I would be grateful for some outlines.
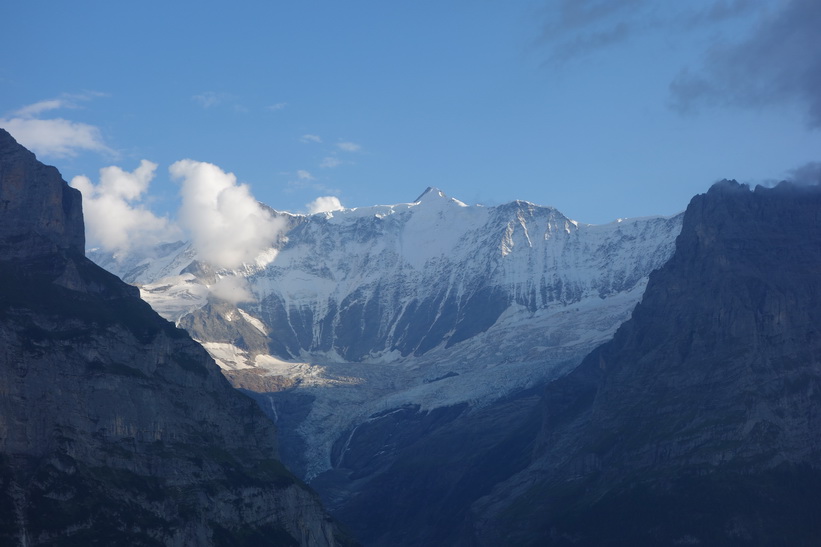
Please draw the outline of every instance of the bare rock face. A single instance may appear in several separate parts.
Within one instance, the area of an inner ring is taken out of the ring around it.
[[[15,259],[14,252],[30,256],[52,252],[57,249],[70,250],[83,254],[84,250],[84,230],[80,192],[67,186],[56,168],[40,163],[32,153],[20,145],[4,130],[0,128],[0,180],[4,181],[0,189],[0,249],[5,260]]]
[[[83,257],[83,227],[79,193],[67,187],[55,168],[43,166],[4,131],[0,131],[0,426],[0,545],[337,545],[337,530],[316,497],[278,461],[274,427],[253,401],[233,389],[203,349],[138,298],[137,291]]]
[[[473,542],[490,545],[816,545],[821,532],[817,516],[821,508],[821,244],[821,187],[797,187],[784,183],[772,189],[754,189],[727,180],[691,200],[672,260],[652,274],[642,301],[611,341],[591,353],[577,370],[546,388],[543,426],[528,467],[473,505]]]

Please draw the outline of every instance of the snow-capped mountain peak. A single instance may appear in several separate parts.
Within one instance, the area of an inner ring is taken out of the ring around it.
[[[427,187],[425,191],[416,198],[413,202],[414,204],[423,203],[445,203],[452,204],[464,207],[468,207],[466,204],[454,198],[450,198],[442,191],[434,187]]]
[[[143,297],[164,315],[190,331],[226,369],[253,369],[290,378],[315,399],[299,431],[307,447],[301,466],[309,476],[330,466],[330,446],[340,433],[371,413],[409,403],[428,408],[468,401],[477,405],[571,369],[591,348],[609,337],[640,299],[649,273],[668,259],[680,228],[680,216],[636,219],[596,226],[573,222],[555,209],[518,201],[494,207],[468,206],[430,187],[413,203],[353,208],[309,216],[274,213],[285,222],[284,233],[271,243],[271,258],[231,271],[217,271],[200,262],[192,245],[169,247],[171,254],[124,265],[92,254],[99,262],[142,288]],[[237,278],[246,297],[236,304],[212,288],[224,277]]]

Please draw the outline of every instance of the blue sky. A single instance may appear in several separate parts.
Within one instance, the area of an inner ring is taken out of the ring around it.
[[[276,209],[302,212],[319,196],[335,196],[346,207],[409,202],[431,185],[465,202],[493,205],[519,199],[552,206],[581,222],[604,223],[619,218],[683,211],[691,197],[722,177],[757,184],[793,177],[814,178],[821,172],[821,3],[814,0],[708,0],[683,2],[639,0],[450,0],[401,2],[317,0],[254,2],[109,2],[29,0],[0,6],[0,124],[70,180],[81,174],[97,185],[102,167],[118,166],[122,171],[108,173],[111,185],[136,170],[144,159],[157,165],[150,176],[131,177],[132,191],[123,194],[127,206],[176,220],[185,178],[168,170],[181,159],[209,162],[234,175],[250,195]]]

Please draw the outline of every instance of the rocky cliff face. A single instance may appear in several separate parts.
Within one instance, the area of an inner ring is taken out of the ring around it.
[[[68,188],[54,168],[44,166],[0,129],[0,364],[0,543],[7,545],[80,545],[97,544],[166,545],[334,545],[336,530],[317,499],[278,461],[274,427],[251,400],[233,390],[203,349],[183,332],[158,316],[138,296],[138,291],[87,260],[83,254],[83,228],[79,193]]]
[[[0,250],[5,260],[13,260],[17,255],[30,257],[49,253],[59,249],[84,254],[84,231],[80,192],[67,186],[56,168],[39,163],[33,154],[21,146],[14,146],[10,141],[11,137],[1,129],[0,140],[0,180],[4,181],[0,189],[0,233],[4,237],[0,242]],[[31,185],[36,180],[38,185]]]
[[[672,260],[652,275],[642,301],[611,341],[591,353],[577,370],[546,388],[542,429],[528,467],[473,505],[472,541],[482,544],[629,545],[814,545],[821,536],[817,516],[821,503],[821,278],[821,188],[782,184],[773,189],[749,188],[725,181],[690,202]]]

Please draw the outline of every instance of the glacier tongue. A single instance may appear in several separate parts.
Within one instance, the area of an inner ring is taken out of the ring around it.
[[[305,443],[305,453],[291,465],[309,478],[331,467],[331,446],[341,435],[374,414],[410,403],[428,409],[465,402],[477,407],[570,370],[592,348],[608,339],[640,299],[649,274],[671,257],[682,216],[627,219],[604,225],[587,225],[570,220],[555,209],[518,201],[496,207],[468,206],[431,187],[413,203],[357,208],[311,215],[275,214],[285,220],[287,230],[258,261],[233,271],[218,270],[197,260],[196,250],[189,244],[174,243],[124,260],[89,251],[93,260],[140,287],[143,296],[160,314],[188,329],[225,369],[252,369],[294,380],[292,390],[311,395],[312,405],[295,432]],[[213,287],[224,278],[243,278],[252,297],[236,305],[219,299]]]

